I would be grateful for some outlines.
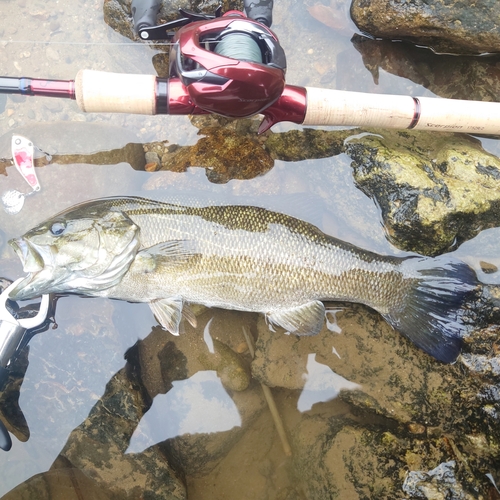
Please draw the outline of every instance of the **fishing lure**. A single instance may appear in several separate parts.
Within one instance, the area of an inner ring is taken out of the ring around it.
[[[13,135],[11,145],[12,155],[14,164],[17,170],[22,176],[31,188],[33,190],[27,194],[14,189],[6,191],[2,196],[2,201],[5,211],[10,214],[18,214],[23,207],[26,196],[33,194],[41,189],[36,173],[34,165],[34,147],[32,142],[28,139],[19,135]]]

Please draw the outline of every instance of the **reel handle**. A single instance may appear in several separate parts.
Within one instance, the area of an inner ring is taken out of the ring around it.
[[[155,26],[158,13],[160,8],[161,2],[160,0],[133,0],[131,4],[131,9],[133,20],[134,28],[137,34],[144,28]]]
[[[272,20],[273,0],[244,0],[244,9],[247,17],[265,25],[269,28],[272,24]]]

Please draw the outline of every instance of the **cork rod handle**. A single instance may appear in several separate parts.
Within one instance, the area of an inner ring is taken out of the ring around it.
[[[331,125],[443,131],[485,134],[500,134],[500,103],[421,97],[415,97],[396,95],[387,95],[312,88],[307,88],[307,107],[303,125]]]
[[[122,74],[96,71],[92,70],[80,70],[77,75],[75,81],[75,95],[77,103],[81,110],[85,112],[97,112],[101,113],[112,112],[152,115],[156,113],[156,77],[152,75]]]

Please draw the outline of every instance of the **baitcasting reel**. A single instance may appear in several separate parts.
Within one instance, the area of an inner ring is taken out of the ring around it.
[[[269,28],[272,21],[272,0],[245,1],[245,9],[250,17],[239,11],[230,11],[222,15],[220,7],[213,15],[195,13],[181,10],[181,18],[159,26],[155,24],[160,5],[159,0],[133,0],[132,7],[135,29],[143,40],[172,39],[173,45],[170,54],[169,79],[159,82],[157,102],[164,104],[156,112],[164,114],[189,114],[214,113],[230,117],[246,117],[260,113],[277,101],[282,94],[285,86],[286,58],[277,38]],[[176,32],[171,32],[172,28],[181,28]]]

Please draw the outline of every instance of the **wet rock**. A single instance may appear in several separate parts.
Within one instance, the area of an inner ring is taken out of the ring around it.
[[[207,178],[214,183],[225,183],[233,179],[250,179],[266,174],[274,165],[274,160],[297,161],[325,158],[338,155],[344,151],[344,140],[353,134],[353,130],[329,131],[310,129],[289,131],[284,133],[274,133],[270,131],[260,136],[256,134],[261,119],[257,118],[235,120],[215,115],[205,116],[191,116],[191,121],[199,130],[200,139],[193,146],[181,146],[164,142],[157,142],[144,145],[147,162],[159,164],[162,170],[183,172],[192,167],[205,167]]]
[[[143,400],[141,392],[123,369],[114,376],[107,385],[105,394],[92,410],[86,420],[71,433],[65,446],[60,455],[59,462],[54,463],[53,470],[57,470],[58,464],[62,459],[95,480],[97,484],[106,491],[112,492],[113,496],[125,499],[144,498],[174,500],[186,498],[185,486],[170,467],[166,459],[156,449],[149,449],[139,454],[125,454],[132,434],[148,407],[148,403]]]
[[[54,500],[58,498],[66,500],[111,500],[115,497],[108,493],[92,479],[79,470],[71,468],[63,468],[37,474],[2,497],[5,500],[28,500],[36,498],[38,500]]]
[[[248,368],[240,358],[240,356],[226,345],[215,339],[213,341],[213,352],[200,354],[200,361],[207,370],[215,370],[223,385],[231,390],[238,391],[244,391],[249,387],[250,381],[250,374]]]
[[[397,431],[384,431],[375,426],[361,426],[352,420],[329,416],[327,412],[319,412],[304,417],[292,434],[295,453],[293,466],[300,486],[305,491],[307,498],[323,499],[372,498],[397,499],[402,498],[402,486],[406,485],[406,493],[410,493],[410,479],[420,477],[419,469],[428,467],[433,468],[441,462],[450,461],[454,456],[446,439],[429,439],[425,441],[406,436]],[[449,498],[467,500],[485,498],[489,486],[483,478],[474,478],[468,470],[466,461],[456,462],[452,470],[448,469],[442,478],[437,471],[428,489],[422,482],[411,489],[411,493],[417,493],[413,498]],[[436,492],[444,492],[442,496],[432,496],[431,488]],[[469,484],[470,479],[477,481],[475,487]],[[417,496],[423,491],[430,496]],[[422,479],[429,477],[422,475]]]
[[[292,486],[289,478],[290,458],[285,456],[269,411],[264,410],[254,423],[250,426],[242,437],[209,475],[187,478],[189,499],[210,500],[236,498],[240,500],[270,499],[277,500],[305,500],[305,496]],[[276,402],[281,414],[288,414],[287,404],[290,400],[289,394],[281,396],[280,391],[276,391],[278,397]]]
[[[273,167],[274,162],[264,149],[256,136],[243,135],[229,129],[217,127],[201,129],[199,133],[205,136],[200,138],[194,146],[181,147],[172,152],[167,153],[161,157],[162,169],[181,172],[192,166],[200,166],[206,169],[207,178],[214,183],[225,183],[232,179],[250,179],[267,172]]]
[[[331,0],[328,6],[318,2],[308,7],[307,9],[310,15],[317,20],[327,26],[333,29],[337,32],[347,36],[352,34],[350,23],[349,8],[349,4],[340,0]]]
[[[137,344],[141,380],[151,399],[160,394],[164,394],[170,390],[174,380],[184,380],[203,370],[212,370],[216,371],[226,389],[233,391],[243,391],[249,387],[250,379],[248,360],[236,350],[244,339],[241,330],[238,314],[231,311],[218,311],[215,315],[213,310],[203,310],[197,319],[199,327],[194,328],[188,324],[184,325],[185,331],[178,338],[167,334],[159,327],[154,328],[151,334],[145,339]]]
[[[243,392],[233,393],[231,397],[238,409],[241,419],[241,425],[230,430],[216,433],[186,434],[167,440],[159,446],[169,458],[170,462],[183,471],[188,477],[197,477],[204,476],[211,472],[234,447],[237,442],[244,436],[250,426],[266,407],[260,386],[255,383]]]
[[[107,24],[121,35],[130,39],[139,41],[140,40],[133,28],[131,17],[130,2],[121,2],[117,0],[105,0],[103,8],[104,20]]]
[[[386,419],[383,428],[390,428],[392,422],[415,439],[427,442],[431,438],[439,439],[447,435],[453,442],[453,454],[465,456],[474,477],[481,477],[481,471],[500,461],[498,421],[499,412],[498,399],[499,393],[489,375],[474,377],[458,363],[454,365],[442,365],[417,349],[390,327],[377,315],[361,306],[338,304],[336,325],[341,333],[333,333],[325,327],[317,336],[299,338],[269,331],[263,320],[259,325],[259,336],[256,346],[256,357],[252,364],[252,375],[267,386],[302,390],[297,405],[301,410],[301,402],[312,395],[312,401],[301,411],[323,407],[320,403],[337,397],[350,405],[363,422],[373,422],[378,416]],[[316,386],[310,383],[315,374],[321,377],[322,385]],[[439,462],[429,464],[429,470],[450,457],[440,457]],[[315,357],[316,365],[310,364],[311,356]],[[310,458],[310,463],[317,463],[317,459]],[[329,386],[325,382],[328,378],[331,382]]]
[[[38,492],[41,499],[53,477],[75,474],[76,479],[81,474],[92,478],[92,485],[102,491],[102,497],[130,499],[144,498],[173,500],[187,497],[184,482],[185,476],[204,475],[214,468],[233,447],[264,408],[264,400],[257,384],[245,391],[232,395],[241,419],[241,426],[219,433],[185,434],[150,447],[138,453],[127,452],[132,436],[144,416],[154,402],[154,397],[171,389],[175,381],[189,377],[195,366],[200,366],[200,351],[203,347],[203,335],[198,330],[195,337],[186,332],[182,343],[186,356],[181,351],[159,327],[151,335],[127,351],[127,366],[113,376],[107,385],[105,393],[90,412],[86,420],[71,433],[66,444],[49,472],[27,482],[16,490],[19,494]],[[214,328],[210,332],[230,344],[229,335]],[[62,481],[55,491],[63,492],[65,487]],[[72,485],[77,491],[79,484],[76,480]],[[169,418],[168,409],[162,419]]]
[[[442,463],[432,470],[427,472],[417,471],[410,471],[405,479],[403,486],[403,491],[415,498],[425,498],[429,499],[448,498],[458,499],[475,498],[464,492],[460,483],[456,480],[454,470],[456,465],[455,461],[451,461]]]
[[[353,161],[354,177],[358,186],[380,206],[387,233],[394,244],[403,249],[429,255],[441,253],[475,236],[481,230],[498,225],[498,211],[500,207],[500,162],[497,157],[485,151],[478,140],[467,136],[442,133],[402,131],[377,131],[376,133],[350,139],[345,150]]]
[[[159,165],[160,160],[158,155],[156,152],[152,151],[153,152],[147,152],[145,155],[145,159],[147,164],[152,163],[158,163]]]
[[[474,332],[467,338],[460,361],[473,373],[477,375],[481,375],[483,379],[495,384],[500,384],[500,326],[496,325],[491,325],[485,328],[481,329]],[[498,406],[500,399],[495,398]],[[499,406],[496,411],[500,410]]]
[[[338,396],[344,400],[365,410],[392,418],[402,423],[422,422],[422,415],[427,412],[416,402],[426,397],[439,398],[425,393],[432,387],[439,391],[439,384],[443,382],[442,367],[450,378],[455,372],[454,368],[438,364],[441,373],[433,380],[432,367],[435,363],[430,357],[422,353],[389,326],[376,314],[361,306],[340,304],[335,313],[337,324],[341,334],[334,334],[325,327],[318,335],[310,337],[287,336],[280,332],[270,332],[264,320],[259,322],[259,335],[256,345],[256,355],[251,367],[253,377],[266,385],[294,390],[302,390],[312,375],[308,362],[310,353],[316,353],[315,361],[346,381],[336,383],[339,389],[335,391],[334,378],[328,400]],[[441,424],[441,417],[435,414],[432,418],[433,425]],[[346,380],[359,386],[347,391]],[[325,373],[321,373],[321,378],[325,379]],[[383,389],[390,386],[390,391]],[[429,412],[425,418],[431,417]]]
[[[498,22],[500,15],[500,5],[493,0],[485,0],[476,5],[456,0],[449,1],[435,0],[428,1],[416,0],[395,1],[391,0],[354,0],[351,6],[351,17],[361,31],[376,37],[388,39],[407,40],[417,44],[431,47],[438,52],[467,53],[483,53],[498,52],[500,45],[500,32]]]
[[[181,476],[202,476],[208,474],[230,451],[264,409],[265,403],[260,387],[257,383],[250,384],[248,365],[235,350],[244,339],[241,333],[241,318],[236,312],[205,310],[197,319],[199,327],[195,328],[187,324],[182,335],[175,337],[168,334],[160,328],[154,328],[151,334],[136,345],[136,361],[128,360],[134,366],[140,380],[139,386],[143,387],[143,400],[153,404],[156,396],[167,393],[176,382],[187,379],[207,370],[216,370],[221,382],[229,393],[239,415],[240,424],[228,430],[210,433],[200,432],[182,433],[176,437],[167,439],[158,444],[158,449],[176,469]],[[186,394],[182,404],[185,411],[188,405],[199,409],[200,401],[193,401],[191,394]],[[169,418],[167,407],[163,418]],[[214,345],[212,353],[210,344]]]
[[[376,40],[356,35],[352,39],[352,43],[362,56],[365,67],[369,70],[373,77],[373,84],[380,86],[379,77],[380,70],[408,79],[430,90],[440,97],[459,99],[485,101],[500,101],[500,78],[499,55],[493,55],[486,57],[443,55],[435,54],[430,50],[407,43],[396,43],[386,40]],[[395,92],[388,88],[387,92]]]
[[[306,129],[302,130],[293,130],[283,133],[272,133],[268,135],[265,144],[265,148],[274,158],[286,161],[300,161],[310,159],[324,158],[338,155],[344,151],[344,140],[352,134],[352,130],[346,131],[330,131],[311,129]]]

